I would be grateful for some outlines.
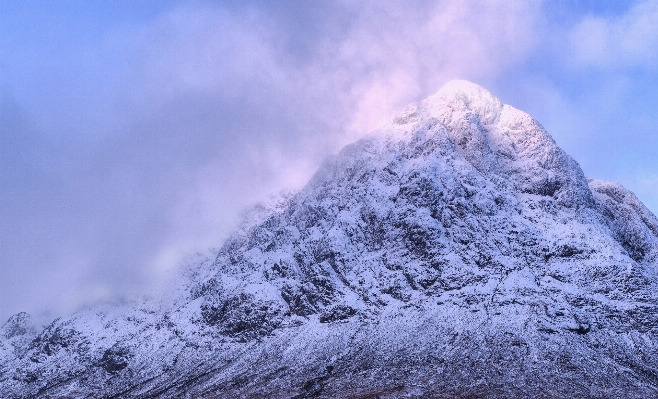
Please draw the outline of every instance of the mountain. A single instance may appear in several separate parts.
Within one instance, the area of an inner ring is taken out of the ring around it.
[[[586,179],[578,164],[560,148],[538,122],[525,113],[502,103],[481,87],[465,81],[452,81],[431,97],[407,107],[386,126],[346,148],[326,162],[301,191],[255,210],[241,228],[218,250],[190,262],[180,283],[163,299],[118,305],[103,305],[62,318],[39,330],[25,312],[11,317],[0,331],[0,398],[592,398],[658,398],[658,219],[630,192],[618,184]]]

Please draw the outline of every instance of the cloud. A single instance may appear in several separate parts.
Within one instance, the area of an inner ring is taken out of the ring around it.
[[[635,67],[655,69],[658,65],[658,0],[648,0],[634,6],[623,15],[610,17],[590,16],[583,19],[579,24],[575,26],[571,35],[573,58],[576,64],[581,67],[590,66],[612,68],[622,68]]]
[[[353,119],[350,127],[354,132],[371,130],[392,112],[412,101],[434,93],[445,81],[459,76],[478,81],[490,79],[523,59],[533,45],[533,22],[538,16],[538,9],[533,4],[518,2],[453,2],[427,3],[412,9],[409,5],[418,3],[386,3],[385,8],[378,4],[366,5],[343,40],[330,46],[319,55],[314,67],[318,76],[333,78],[332,86],[347,89],[333,93],[352,106]]]
[[[157,130],[158,134],[177,136],[191,130],[217,152],[204,156],[196,149],[191,150],[196,167],[186,172],[185,193],[168,213],[174,234],[170,232],[161,253],[170,253],[167,246],[181,247],[176,241],[206,243],[224,234],[234,225],[240,208],[282,188],[299,188],[327,155],[372,130],[393,112],[409,102],[430,94],[450,78],[490,79],[521,60],[533,44],[531,31],[539,9],[526,2],[450,2],[428,4],[422,2],[365,4],[337,3],[329,15],[307,10],[292,10],[315,20],[306,23],[316,26],[304,43],[298,42],[307,32],[292,31],[272,14],[249,9],[235,12],[220,8],[180,7],[139,31],[135,53],[141,55],[131,77],[134,108],[152,114],[152,120],[168,120]],[[182,117],[185,107],[208,108],[208,112],[198,116],[207,126],[173,120]],[[219,234],[215,226],[225,226]]]
[[[340,16],[348,21],[331,26],[318,22],[322,32],[314,32],[314,40],[300,56],[297,45],[290,45],[290,36],[304,36],[307,32],[289,31],[271,16],[250,12],[230,12],[221,8],[182,7],[162,17],[137,35],[140,71],[134,78],[133,92],[138,93],[138,104],[161,104],[179,97],[183,93],[218,95],[227,100],[252,103],[272,103],[287,101],[295,113],[298,101],[318,107],[311,110],[305,106],[304,112],[312,111],[319,116],[330,115],[327,119],[340,119],[331,126],[341,130],[345,123],[338,115],[348,113],[348,118],[373,119],[377,121],[410,100],[433,93],[447,80],[457,75],[476,79],[489,79],[522,60],[535,41],[532,34],[539,10],[536,4],[524,2],[471,2],[445,1],[427,3],[423,2],[360,4],[339,1],[331,14],[312,17],[334,21]],[[354,125],[355,130],[373,128],[373,122],[359,122]],[[372,108],[382,108],[371,116]]]

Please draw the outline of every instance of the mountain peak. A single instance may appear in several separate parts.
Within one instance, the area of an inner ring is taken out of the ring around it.
[[[593,200],[584,175],[579,165],[559,147],[538,121],[526,113],[503,103],[479,85],[463,80],[453,80],[444,85],[437,93],[421,101],[411,104],[375,135],[386,137],[393,142],[400,140],[408,145],[424,146],[418,153],[428,154],[427,148],[434,148],[442,158],[449,154],[460,157],[482,175],[489,176],[495,175],[513,184],[519,192],[552,196],[563,205],[570,207],[592,206]]]
[[[492,124],[496,122],[502,110],[503,104],[487,90],[477,84],[464,80],[452,80],[447,83],[435,94],[423,101],[428,110],[433,116],[442,115],[445,111],[445,107],[463,112],[470,111],[475,113],[483,124]]]
[[[395,123],[404,124],[410,120],[409,116],[412,115],[411,120],[415,116],[423,116],[426,118],[438,118],[444,122],[447,113],[457,112],[464,113],[469,112],[477,116],[481,123],[488,125],[496,122],[503,108],[503,103],[481,86],[466,80],[452,80],[447,83],[436,93],[419,102],[413,103],[406,107],[405,110],[394,118]]]

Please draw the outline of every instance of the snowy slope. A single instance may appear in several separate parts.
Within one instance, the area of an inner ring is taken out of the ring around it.
[[[483,88],[465,81],[452,81],[430,98],[409,106],[386,126],[346,148],[325,163],[303,190],[255,213],[218,251],[189,264],[184,282],[164,300],[118,306],[100,306],[53,322],[43,330],[33,328],[28,314],[14,315],[0,330],[0,397],[134,397],[138,398],[313,397],[523,398],[527,397],[658,398],[658,220],[631,193],[617,184],[586,179],[577,163],[559,148],[537,120],[499,101]]]

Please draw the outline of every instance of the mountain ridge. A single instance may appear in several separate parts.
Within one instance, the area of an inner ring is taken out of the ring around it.
[[[41,331],[31,328],[27,314],[14,315],[0,330],[0,395],[8,397],[232,397],[415,397],[420,398],[629,397],[658,397],[658,220],[634,195],[618,184],[586,179],[578,164],[560,148],[540,124],[525,113],[502,103],[482,87],[465,81],[451,81],[432,97],[410,105],[389,123],[326,161],[301,192],[284,198],[270,210],[262,209],[215,252],[191,265],[177,295],[168,303],[154,301],[120,306],[101,306],[55,321]]]

